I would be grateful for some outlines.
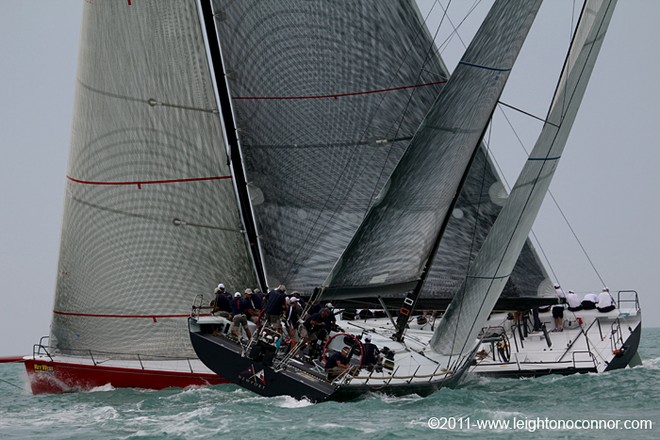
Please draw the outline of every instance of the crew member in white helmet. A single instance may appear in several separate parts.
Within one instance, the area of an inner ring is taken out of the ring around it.
[[[603,287],[602,291],[598,297],[598,302],[596,307],[599,312],[606,313],[611,311],[615,309],[615,301],[611,296],[607,287]]]

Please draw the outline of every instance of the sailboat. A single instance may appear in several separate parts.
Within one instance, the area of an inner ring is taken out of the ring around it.
[[[343,328],[328,339],[321,353],[329,358],[344,348],[350,367],[339,377],[326,376],[321,362],[308,358],[306,341],[282,344],[282,336],[271,335],[264,324],[245,341],[224,335],[231,324],[223,318],[202,319],[194,315],[189,321],[191,340],[200,359],[213,370],[229,380],[265,396],[285,394],[314,401],[350,398],[369,391],[425,394],[460,381],[475,354],[484,325],[511,276],[563,150],[614,9],[615,2],[595,0],[585,4],[541,135],[509,196],[446,311],[432,332],[407,330],[409,318],[436,255],[458,194],[517,53],[540,3],[527,2],[525,7],[496,1],[457,68],[417,130],[380,193],[332,269],[315,300],[346,300],[382,294],[406,294],[396,322],[388,328],[374,320],[360,323],[346,319],[338,321]],[[600,345],[613,344],[613,359],[594,361],[595,371],[625,367],[636,353],[641,322],[636,296],[627,333],[620,330],[624,316],[620,308],[611,316],[598,316],[573,336],[565,353],[573,355],[573,370],[577,373],[574,345],[580,337],[588,345],[597,323]],[[364,370],[362,364],[367,338],[387,347],[389,368]],[[603,335],[602,322],[610,324]],[[600,354],[601,346],[593,348]]]
[[[185,322],[189,315],[191,298],[199,292],[212,291],[220,278],[229,286],[258,286],[242,225],[235,193],[238,177],[228,164],[225,142],[197,3],[193,1],[91,1],[84,4],[77,86],[56,291],[50,335],[42,339],[24,360],[33,393],[84,390],[99,386],[158,388],[221,383],[225,382],[197,359],[189,343]]]
[[[191,348],[185,324],[192,296],[211,290],[219,280],[238,290],[250,285],[265,288],[285,282],[308,292],[325,281],[382,191],[449,76],[414,3],[359,2],[338,6],[291,2],[240,3],[219,1],[175,2],[87,2],[85,9],[78,90],[54,317],[49,340],[40,342],[25,360],[34,392],[80,389],[106,384],[155,388],[225,382],[199,360]],[[469,246],[458,217],[471,215],[470,180],[488,174],[492,184],[497,178],[482,147],[474,149],[467,177],[426,276],[419,301],[459,289],[464,269],[476,252]],[[504,292],[518,297],[523,292],[550,292],[551,284],[531,245],[527,242]],[[469,354],[448,369],[434,361],[427,367],[438,380],[420,388],[419,393],[456,382],[468,367]],[[402,289],[370,289],[384,300],[401,300]],[[389,385],[405,393],[414,387],[408,379],[391,379]],[[220,319],[195,312],[201,330]],[[488,231],[499,209],[494,209],[489,220],[479,216],[480,230]],[[409,352],[412,337],[409,333],[401,352]],[[249,378],[262,379],[251,365]],[[385,344],[384,337],[373,335],[375,343]],[[438,264],[448,258],[453,264]]]
[[[296,19],[307,26],[309,15],[318,19],[330,12],[306,3],[268,2],[241,5],[191,0],[85,1],[78,80],[57,283],[51,330],[24,360],[34,393],[81,390],[104,385],[153,388],[221,383],[225,381],[199,361],[190,344],[186,323],[192,298],[204,291],[210,294],[220,280],[232,290],[251,286],[263,289],[285,280],[309,290],[323,281],[360,222],[373,196],[382,185],[447,78],[445,66],[427,53],[431,42],[413,4],[383,6],[383,13],[371,15],[379,1],[332,7],[341,12],[332,46],[311,45],[304,64],[295,58],[301,51],[284,40],[269,48],[244,32],[260,27],[264,17],[280,14],[288,6],[297,10]],[[339,52],[347,32],[359,37],[366,22],[375,30],[387,21],[390,44],[404,39],[411,52],[400,57],[405,63],[394,66],[386,55],[392,48],[366,36]],[[272,100],[286,91],[286,84],[264,81],[271,74],[290,81],[294,66],[301,82],[300,96]],[[212,21],[235,24],[221,27],[225,66],[218,62],[220,49]],[[320,97],[317,87],[344,82],[343,92]],[[344,184],[341,198],[328,189],[331,177],[335,186]],[[341,131],[327,131],[327,118],[334,118]],[[301,41],[307,41],[305,26],[299,24]],[[281,59],[281,51],[288,47],[290,58]],[[305,188],[304,201],[295,188]],[[364,17],[350,28],[354,16]],[[329,174],[320,179],[318,169]],[[342,66],[334,72],[328,65]],[[310,27],[325,35],[327,30]]]

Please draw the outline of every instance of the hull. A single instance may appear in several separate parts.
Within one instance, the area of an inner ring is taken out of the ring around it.
[[[231,341],[224,337],[198,333],[191,333],[191,341],[194,349],[202,362],[213,371],[217,372],[221,371],[224,376],[234,383],[263,396],[270,397],[282,395],[289,395],[298,399],[308,399],[314,402],[319,402],[327,400],[335,393],[336,387],[324,382],[321,377],[315,375],[313,371],[306,370],[296,371],[293,367],[278,373],[265,362],[241,356],[242,349],[240,345]]]
[[[286,395],[299,399],[307,399],[313,402],[322,402],[328,400],[343,401],[358,398],[370,392],[376,392],[394,395],[418,394],[425,397],[443,387],[456,386],[469,368],[473,353],[462,357],[456,361],[452,370],[440,369],[448,359],[431,352],[422,353],[430,333],[421,338],[417,334],[408,347],[393,342],[385,332],[370,330],[370,335],[380,348],[388,344],[401,356],[390,358],[389,370],[369,372],[366,368],[358,368],[352,377],[347,375],[337,380],[329,381],[320,361],[303,360],[304,356],[291,357],[282,367],[274,367],[285,354],[269,343],[260,340],[248,348],[221,332],[213,332],[200,321],[190,318],[189,323],[191,343],[200,360],[210,369],[233,383],[266,397]],[[347,329],[347,333],[339,333],[332,336],[326,346],[336,338],[341,348],[349,337],[358,342],[361,326],[353,328],[351,322],[337,321],[340,326]],[[351,365],[359,366],[358,362]]]
[[[172,387],[201,386],[228,383],[224,379],[207,369],[196,359],[183,362],[173,361],[143,362],[143,365],[125,362],[121,365],[111,366],[112,362],[96,365],[87,358],[66,357],[28,356],[23,359],[31,388],[33,394],[74,392],[88,390],[108,384],[116,388],[131,388],[162,389]],[[187,371],[183,368],[184,364],[189,367]]]
[[[525,369],[517,368],[507,368],[511,363],[502,363],[498,364],[493,364],[488,368],[474,368],[474,372],[484,376],[510,378],[526,378],[539,377],[552,374],[566,375],[588,373],[595,373],[599,372],[595,366],[591,367],[583,368],[572,365],[567,366],[560,363],[550,364],[540,364],[534,367],[527,364]],[[611,371],[625,368],[630,365],[632,360],[636,357],[641,337],[641,322],[632,332],[624,344],[625,348],[622,355],[619,356],[612,354],[603,371]]]
[[[636,357],[638,357],[638,349],[641,338],[641,330],[642,326],[640,321],[636,328],[631,333],[629,337],[627,338],[619,355],[614,356],[609,363],[605,371],[610,371],[625,368],[631,365],[632,360]]]
[[[536,377],[552,374],[565,375],[583,373],[599,373],[634,366],[641,337],[641,311],[637,309],[617,309],[606,314],[594,310],[571,312],[565,311],[563,332],[533,331],[531,322],[520,325],[514,323],[504,315],[494,315],[489,321],[489,326],[472,371],[477,374],[493,377]],[[552,318],[549,312],[540,316],[540,321],[548,327],[552,327]],[[528,330],[522,330],[526,324]]]

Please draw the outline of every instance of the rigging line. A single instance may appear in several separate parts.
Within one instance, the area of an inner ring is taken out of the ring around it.
[[[458,26],[454,25],[451,19],[447,13],[447,21],[451,24],[453,31],[438,47],[439,52],[443,52],[446,48],[451,40],[455,35],[459,39],[464,49],[468,47],[467,46],[458,32],[458,30],[481,2],[483,0],[475,0],[475,1],[463,19],[459,22]],[[446,12],[451,4],[451,0],[448,4],[446,9],[439,3],[441,8]],[[440,50],[441,49],[444,45],[444,49]]]
[[[284,275],[284,280],[288,279],[291,272],[296,265],[303,249],[307,244],[312,234],[321,218],[322,213],[325,209],[329,202],[331,197],[328,197],[324,202],[323,206],[306,235],[302,245],[299,248],[285,276]],[[375,108],[372,114],[361,138],[364,139],[364,137],[376,116],[378,111],[385,100],[385,96],[383,96],[378,104]],[[396,77],[401,70],[412,49],[410,47],[395,72],[390,79],[389,85],[393,83]],[[348,169],[348,167],[344,167],[335,182],[330,193],[332,195],[336,189],[339,183]],[[329,224],[334,218],[339,209],[339,204],[334,210],[332,214],[321,228],[321,231],[326,230]],[[421,23],[420,29],[417,33],[413,44],[415,44],[421,37],[424,33],[424,23]],[[382,171],[376,182],[372,196],[368,205],[366,205],[365,214],[370,204],[381,177],[382,175]],[[351,154],[349,158],[349,161],[357,154],[355,149]],[[312,244],[315,245],[320,239],[320,233]],[[347,198],[350,191],[347,191],[343,196],[344,201]],[[374,152],[367,162],[370,163],[375,154]],[[423,68],[428,58],[428,53],[427,57],[422,65]],[[410,101],[410,97],[405,107],[406,109],[408,106]],[[384,163],[387,163],[387,159],[389,158],[389,152],[388,155]],[[418,82],[421,74],[416,77],[418,78],[416,82]],[[426,21],[431,12],[430,11],[425,20]],[[414,94],[416,89],[412,89]],[[434,46],[431,43],[431,48]],[[398,128],[396,133],[398,134]]]
[[[320,99],[337,99],[343,97],[358,96],[396,91],[438,85],[446,83],[446,79],[442,81],[438,81],[425,83],[418,83],[409,85],[364,91],[332,94],[324,95],[312,95],[290,96],[240,96],[232,97],[233,100],[297,100]]]
[[[513,106],[505,103],[501,101],[498,101],[498,104],[502,106],[510,108],[516,111],[547,124],[551,125],[555,127],[559,128],[559,126],[547,120],[548,119],[541,118],[523,110]],[[502,113],[504,113],[503,110]]]
[[[604,281],[600,273],[596,268],[594,264],[582,243],[578,237],[571,224],[568,220],[566,216],[552,193],[548,191],[549,194],[566,223],[581,249],[591,266],[601,282],[603,286],[608,285]]]

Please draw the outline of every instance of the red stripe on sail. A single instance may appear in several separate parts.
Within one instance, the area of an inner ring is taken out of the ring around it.
[[[186,318],[190,316],[190,314],[160,314],[138,315],[105,314],[81,313],[68,312],[56,311],[54,309],[53,313],[57,315],[70,316],[86,317],[101,318],[111,318],[134,319],[152,319],[155,323],[158,318]]]
[[[160,180],[142,181],[121,181],[117,182],[105,181],[90,181],[77,179],[67,175],[67,179],[73,182],[81,184],[90,185],[136,185],[140,190],[143,185],[165,184],[174,183],[179,183],[203,181],[230,179],[233,177],[231,176],[219,176],[195,178],[173,179]]]
[[[234,100],[294,100],[317,99],[336,99],[342,97],[357,96],[371,94],[388,92],[414,88],[424,87],[436,85],[444,84],[448,81],[440,81],[435,82],[411,85],[382,89],[345,93],[322,95],[312,95],[290,96],[239,96],[231,98]]]

